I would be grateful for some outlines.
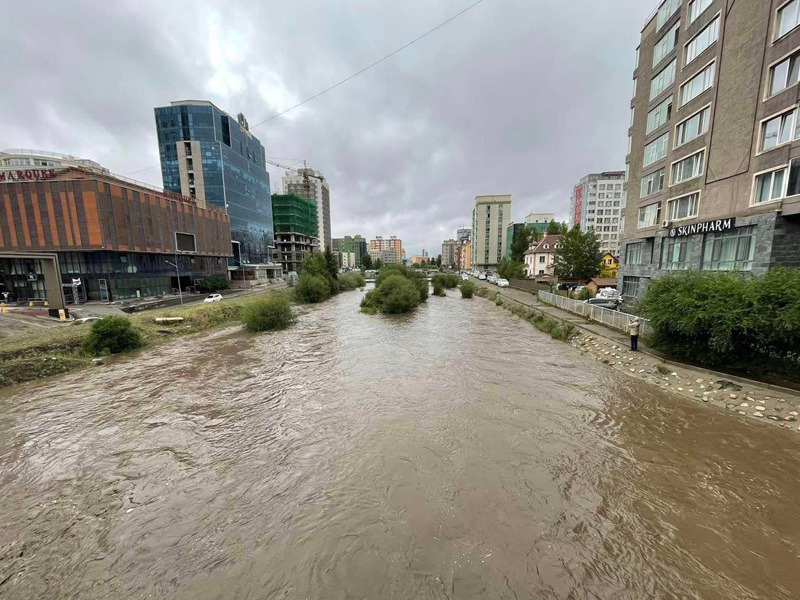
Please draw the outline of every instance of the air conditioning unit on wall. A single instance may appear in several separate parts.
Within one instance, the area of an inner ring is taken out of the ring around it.
[[[668,220],[664,220],[662,223],[662,227],[665,228],[669,228],[672,224],[672,222]]]

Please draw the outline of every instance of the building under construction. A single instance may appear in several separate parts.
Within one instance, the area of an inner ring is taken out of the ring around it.
[[[305,256],[309,253],[319,249],[318,224],[317,204],[312,200],[295,194],[272,194],[272,207],[276,249],[275,260],[281,264],[284,273],[298,272]]]

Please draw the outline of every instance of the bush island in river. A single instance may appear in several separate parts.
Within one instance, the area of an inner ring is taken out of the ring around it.
[[[422,302],[427,301],[429,290],[428,281],[424,276],[401,265],[389,265],[381,269],[376,279],[376,287],[367,294],[362,301],[361,306],[362,311],[371,314],[379,312],[387,314],[396,314],[409,312],[413,310]]]
[[[464,281],[460,286],[460,290],[463,298],[467,299],[472,298],[476,290],[476,286],[473,282],[469,281]]]

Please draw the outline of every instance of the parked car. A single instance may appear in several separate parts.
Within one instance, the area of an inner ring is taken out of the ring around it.
[[[585,301],[585,303],[607,309],[612,310],[619,310],[620,303],[622,302],[615,299],[599,297],[596,297]]]
[[[484,273],[480,273],[478,276],[478,279],[482,281],[487,280],[487,278],[485,274]]]
[[[496,280],[496,284],[500,287],[502,288],[507,287],[510,285],[508,280],[500,278]]]
[[[466,273],[462,273],[461,275],[461,279],[464,281],[468,281],[469,279],[469,275]]]
[[[615,288],[601,288],[597,293],[596,297],[601,298],[606,298],[621,301],[622,299],[621,293]]]
[[[210,303],[222,301],[223,298],[221,294],[215,293],[217,294],[212,294],[206,297],[203,302],[206,303]]]
[[[497,282],[497,277],[494,275],[490,275],[486,278],[489,283],[496,284]]]

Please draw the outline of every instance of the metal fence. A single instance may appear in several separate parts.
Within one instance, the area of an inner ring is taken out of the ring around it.
[[[575,300],[543,291],[539,291],[537,295],[540,301],[557,307],[622,332],[627,332],[627,328],[631,315],[589,304],[583,301]],[[652,330],[648,320],[640,318],[641,327],[640,334],[645,335],[650,334]]]

